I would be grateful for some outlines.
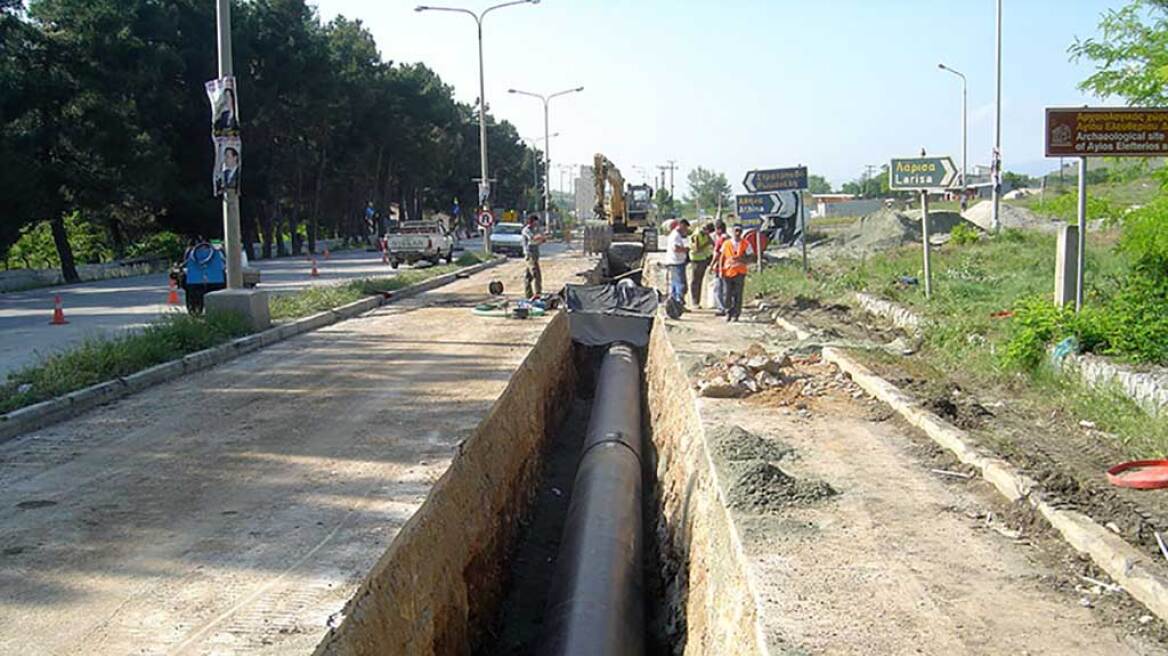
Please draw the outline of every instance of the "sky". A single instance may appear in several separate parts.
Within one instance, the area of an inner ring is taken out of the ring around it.
[[[989,164],[994,135],[995,65],[995,1],[987,0],[544,0],[495,10],[484,19],[485,93],[491,114],[514,123],[524,137],[543,138],[543,105],[537,99],[506,93],[511,88],[546,94],[581,86],[585,89],[550,102],[551,155],[553,188],[562,188],[557,165],[589,164],[597,151],[608,156],[633,183],[659,174],[657,166],[676,160],[677,195],[685,195],[685,174],[696,165],[725,173],[737,194],[747,170],[805,165],[837,186],[860,176],[865,167],[919,154],[961,156],[961,80],[937,68],[940,61],[968,76],[968,164]],[[1100,14],[1123,5],[1122,0],[1003,0],[1002,150],[1005,169],[1037,175],[1057,168],[1057,160],[1043,159],[1043,109],[1048,106],[1121,103],[1084,96],[1076,86],[1094,70],[1090,62],[1071,63],[1067,50],[1076,38],[1096,36]],[[478,61],[474,19],[464,14],[413,11],[416,3],[406,0],[314,0],[325,22],[340,14],[362,21],[373,34],[385,60],[425,63],[455,88],[457,99],[471,104],[478,99]],[[501,0],[450,0],[451,5],[479,11]]]

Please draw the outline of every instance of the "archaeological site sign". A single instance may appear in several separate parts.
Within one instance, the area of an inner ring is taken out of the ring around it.
[[[1088,157],[1111,156],[1152,157],[1168,155],[1168,108],[1046,108],[1045,153],[1047,157]]]

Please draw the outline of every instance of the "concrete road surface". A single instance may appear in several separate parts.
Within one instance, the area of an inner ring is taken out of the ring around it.
[[[42,355],[49,354],[93,337],[105,337],[144,326],[164,312],[185,311],[185,305],[167,306],[168,280],[166,274],[151,275],[0,294],[0,381],[13,371],[33,363]],[[262,270],[261,288],[276,293],[292,291],[311,285],[334,284],[353,279],[394,275],[395,271],[381,263],[380,254],[361,251],[346,251],[333,254],[329,259],[317,258],[319,278],[310,278],[311,262],[302,257],[256,261],[252,264]],[[49,326],[56,294],[60,295],[68,325]],[[481,250],[481,244],[477,239],[465,243],[466,248]]]
[[[472,432],[541,332],[547,318],[523,322],[473,316],[469,309],[485,298],[488,280],[499,277],[511,291],[522,288],[523,265],[517,260],[462,281],[285,342],[0,445],[0,654],[309,654],[361,580],[450,463],[456,444]],[[544,278],[552,289],[588,266],[583,258],[546,257]]]

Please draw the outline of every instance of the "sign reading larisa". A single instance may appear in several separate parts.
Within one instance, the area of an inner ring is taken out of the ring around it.
[[[1046,157],[1134,156],[1143,157],[1168,154],[1168,108],[1046,108]]]
[[[946,188],[952,185],[957,176],[957,170],[951,158],[947,157],[920,157],[922,158],[892,159],[889,167],[890,183],[890,188],[904,190],[937,189]]]

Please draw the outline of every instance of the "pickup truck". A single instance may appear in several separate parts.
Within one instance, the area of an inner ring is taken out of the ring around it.
[[[387,256],[391,267],[396,269],[401,263],[413,264],[423,259],[437,265],[442,258],[448,263],[453,262],[454,239],[439,222],[402,222],[398,231],[387,236],[386,243]]]

